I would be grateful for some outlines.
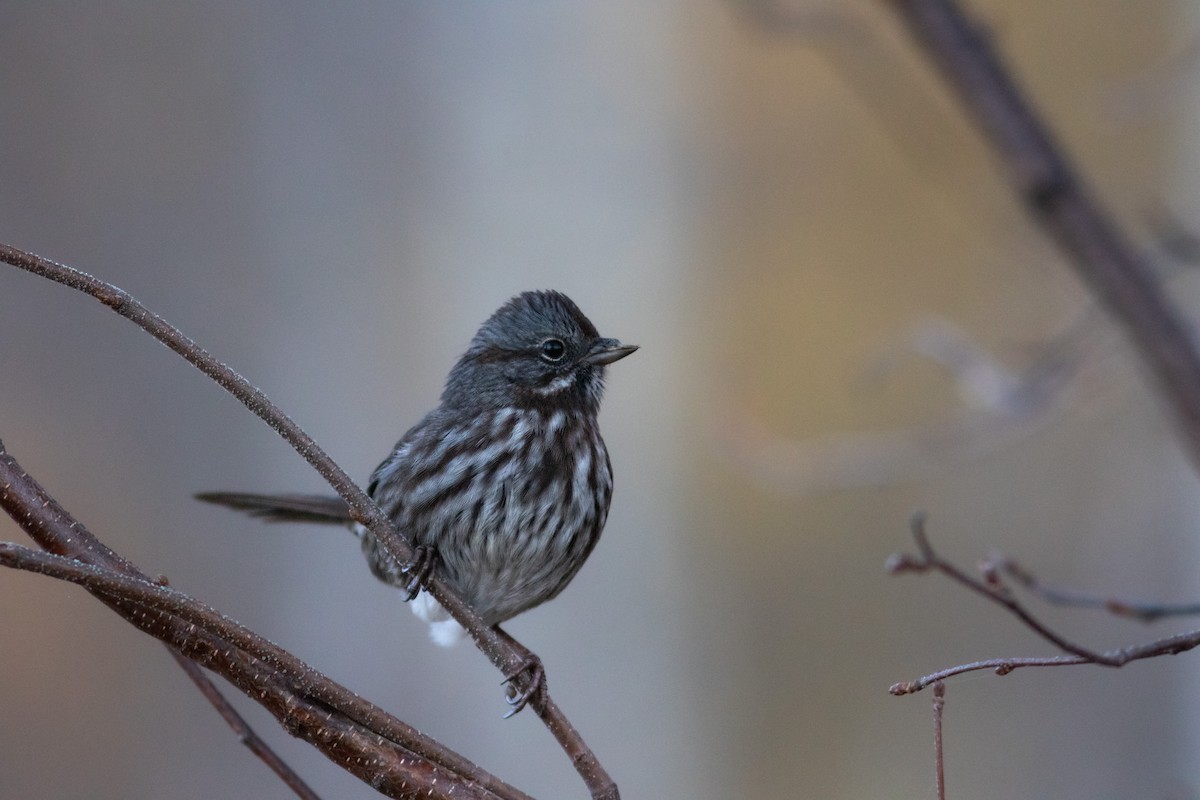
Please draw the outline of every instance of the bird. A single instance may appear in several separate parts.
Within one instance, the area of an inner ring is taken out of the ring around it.
[[[375,578],[405,591],[413,612],[429,624],[432,641],[447,647],[462,638],[463,630],[422,586],[429,571],[436,572],[485,622],[506,636],[498,625],[557,596],[578,572],[597,543],[608,516],[613,487],[612,465],[597,422],[607,367],[639,349],[603,336],[572,300],[560,291],[527,291],[508,300],[483,323],[449,373],[438,405],[405,433],[370,476],[367,493],[414,547],[414,561],[400,564],[367,528],[353,521],[347,502],[336,496],[207,492],[195,497],[269,520],[348,525],[359,538],[368,565]],[[542,681],[540,662],[530,665],[534,674],[524,692],[508,694],[516,713]]]

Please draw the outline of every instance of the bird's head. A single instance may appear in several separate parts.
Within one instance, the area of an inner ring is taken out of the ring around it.
[[[443,405],[462,408],[515,406],[577,409],[595,412],[601,399],[605,366],[635,352],[637,345],[624,345],[615,339],[601,337],[593,324],[570,298],[558,291],[535,291],[519,294],[495,312],[479,329],[467,350],[450,373],[442,399]]]

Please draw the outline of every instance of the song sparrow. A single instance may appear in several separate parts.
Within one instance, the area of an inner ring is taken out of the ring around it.
[[[597,423],[605,367],[638,349],[599,335],[595,327],[566,295],[549,290],[516,296],[483,323],[468,348],[450,372],[438,407],[409,430],[371,476],[368,493],[424,558],[418,563],[436,570],[489,625],[496,625],[557,595],[576,574],[595,545],[607,518],[612,489],[612,469]],[[272,520],[350,524],[349,509],[341,498],[305,495],[267,495],[218,492],[196,497]],[[463,630],[421,587],[411,565],[398,564],[363,526],[355,526],[371,571],[382,581],[409,590],[413,612],[431,624],[431,637],[442,646],[456,642]]]

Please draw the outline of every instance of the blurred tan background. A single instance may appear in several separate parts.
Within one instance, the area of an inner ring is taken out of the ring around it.
[[[908,546],[907,514],[924,507],[936,544],[965,565],[998,547],[1063,584],[1152,599],[1197,599],[1197,484],[1136,364],[1102,320],[1081,327],[1087,367],[1046,405],[1009,422],[962,391],[988,389],[912,353],[963,343],[973,362],[1021,371],[1048,341],[1087,316],[1088,297],[1007,194],[991,159],[889,17],[871,2],[783,7],[786,25],[735,3],[8,3],[0,5],[0,240],[81,267],[125,288],[262,387],[355,475],[366,477],[399,435],[436,401],[444,375],[482,319],[516,291],[553,286],[570,293],[605,333],[644,347],[612,370],[603,418],[618,485],[603,543],[566,594],[508,627],[545,660],[554,694],[629,797],[924,798],[933,792],[929,697],[890,698],[888,685],[964,660],[1050,652],[1009,618],[936,577],[887,578],[884,557]],[[90,300],[8,268],[0,269],[0,439],[62,502],[117,551],[252,627],[538,798],[585,797],[567,762],[532,714],[504,722],[498,675],[472,649],[436,650],[393,592],[370,579],[352,538],[320,528],[265,526],[190,500],[201,489],[322,490],[321,482],[268,429],[163,348]],[[164,652],[76,588],[11,571],[0,576],[0,798],[188,798],[289,796],[209,709]],[[1146,214],[1164,206],[1185,222],[1200,220],[1195,12],[1188,2],[991,2],[975,3],[1033,95],[1105,199],[1150,254],[1162,258]],[[1190,798],[1200,796],[1200,663],[1195,655],[1129,667],[971,676],[950,684],[946,725],[951,797]],[[237,698],[259,729],[324,797],[365,798],[374,794]],[[1170,631],[1050,610],[1045,616],[1081,640],[1109,647]],[[1162,257],[1172,293],[1190,309],[1200,297],[1195,276]],[[0,538],[25,540],[14,524],[0,519]]]

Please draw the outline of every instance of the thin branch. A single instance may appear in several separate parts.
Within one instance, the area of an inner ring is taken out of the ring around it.
[[[287,441],[329,484],[347,502],[355,519],[370,529],[398,563],[412,560],[412,547],[374,503],[310,436],[247,380],[119,288],[73,268],[0,243],[0,261],[92,296],[160,341],[225,389]],[[565,751],[595,800],[619,800],[618,788],[589,747],[552,700],[546,690],[535,693],[528,702]],[[518,674],[526,664],[528,651],[520,652],[483,621],[436,573],[426,585],[433,596],[467,631],[478,647],[504,675]]]
[[[918,692],[930,686],[961,674],[983,670],[993,670],[997,676],[1006,675],[1018,668],[1027,667],[1048,667],[1077,665],[1091,663],[1088,659],[1077,656],[1050,656],[1052,657],[1010,658],[1002,658],[990,659],[953,666],[910,681],[896,683],[889,687],[889,693],[895,696],[901,696]]]
[[[147,581],[147,577],[101,542],[27,474],[0,441],[0,505],[38,545],[51,552],[72,557],[87,563],[101,565]],[[287,678],[298,691],[310,694],[315,701],[328,706],[381,736],[413,746],[422,755],[452,770],[466,772],[477,766],[435,743],[426,748],[424,738],[418,732],[346,689],[333,682],[288,652],[254,634],[243,636],[239,625],[222,632],[236,640],[247,653]],[[127,608],[114,605],[115,610],[128,618],[128,613],[143,614],[144,608],[135,605]]]
[[[129,575],[144,577],[134,566],[102,543],[58,505],[31,476],[24,471],[0,441],[0,505],[41,546],[52,552],[79,559],[86,563],[101,564]],[[196,664],[188,659],[178,650],[168,647],[168,651],[197,688],[238,736],[240,740],[302,800],[319,800],[310,787],[253,730]],[[48,524],[38,519],[39,514],[47,515],[55,522]],[[70,520],[64,529],[58,522]]]
[[[1026,589],[1047,603],[1062,606],[1100,609],[1114,615],[1149,623],[1167,617],[1200,615],[1200,603],[1170,604],[1128,600],[1088,593],[1061,589],[1044,584],[1031,572],[1012,559],[1000,558],[997,562],[999,569]]]
[[[919,555],[897,554],[888,559],[887,568],[892,574],[937,571],[1009,611],[1040,637],[1069,654],[1062,656],[988,659],[950,667],[910,681],[893,684],[889,690],[891,694],[899,696],[913,693],[951,677],[973,671],[990,670],[1001,676],[1020,668],[1069,666],[1089,664],[1118,668],[1133,661],[1167,655],[1175,655],[1200,647],[1200,631],[1185,632],[1146,643],[1107,651],[1096,651],[1072,643],[1043,624],[1016,600],[994,561],[981,563],[982,578],[975,578],[936,553],[925,532],[923,515],[918,514],[913,517],[911,531],[919,551]]]
[[[1056,242],[1106,310],[1123,323],[1142,360],[1149,366],[1175,416],[1193,465],[1200,466],[1200,359],[1186,321],[1166,296],[1154,274],[1123,233],[1087,189],[1046,125],[1040,120],[996,50],[984,28],[951,0],[885,0],[906,26],[1002,161],[1006,177],[1032,217]]]
[[[938,800],[946,800],[944,765],[944,751],[943,722],[945,702],[945,684],[939,680],[934,686],[932,707],[934,718],[935,762],[935,780],[936,792]]]
[[[318,796],[288,764],[260,737],[217,688],[198,665],[178,651],[168,648],[173,658],[205,698],[238,736],[240,742],[245,746],[282,780],[295,795],[303,800],[321,800]]]
[[[27,569],[29,564],[48,574],[77,575],[99,599],[138,628],[165,642],[171,649],[217,673],[272,713],[291,734],[310,742],[334,762],[390,797],[496,798],[510,800],[530,800],[524,794],[309,667],[294,656],[189,597],[149,579],[98,540],[47,493],[0,444],[0,505],[29,536],[55,555],[7,549],[6,558]]]
[[[1063,651],[1080,657],[1092,662],[1118,666],[1108,663],[1104,655],[1069,641],[1043,624],[1014,597],[1011,591],[999,578],[994,564],[985,561],[980,565],[985,579],[979,580],[937,555],[929,541],[925,529],[925,515],[915,513],[910,522],[911,531],[920,553],[920,557],[902,555],[894,556],[889,560],[888,569],[892,574],[936,570],[981,596],[1004,607],[1041,637]]]

